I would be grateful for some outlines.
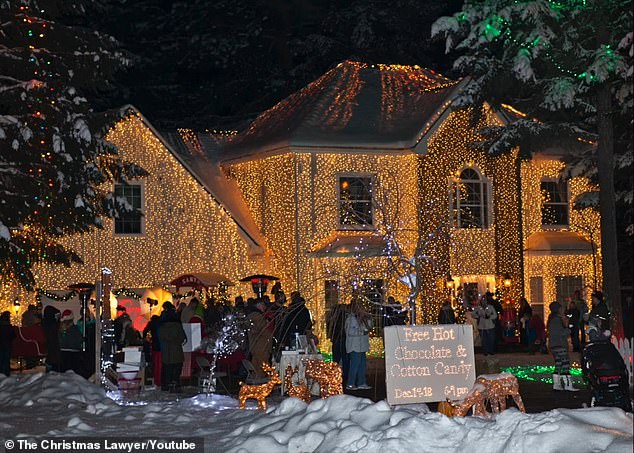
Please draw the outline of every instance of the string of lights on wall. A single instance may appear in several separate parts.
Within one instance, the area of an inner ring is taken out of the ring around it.
[[[68,268],[60,266],[38,266],[34,270],[37,287],[51,290],[62,288],[79,281],[95,281],[104,265],[113,270],[116,287],[138,288],[159,286],[184,273],[218,271],[209,266],[222,266],[222,273],[234,281],[256,270],[257,266],[249,257],[247,245],[238,233],[236,224],[226,211],[205,191],[144,123],[140,115],[132,114],[116,124],[106,138],[118,147],[122,159],[138,163],[150,173],[140,181],[144,198],[144,235],[114,236],[114,220],[105,219],[103,229],[63,239],[63,243],[78,251],[86,263]],[[16,297],[22,300],[33,300],[34,294],[9,285],[2,285],[0,289],[0,309],[5,310]]]
[[[530,298],[530,277],[543,277],[543,290],[542,301],[546,306],[557,298],[556,277],[565,276],[583,276],[585,288],[580,288],[584,293],[586,302],[590,300],[590,294],[593,288],[600,288],[602,279],[601,266],[595,264],[601,262],[601,250],[600,243],[594,243],[597,247],[595,260],[591,255],[558,255],[543,256],[526,253],[525,266],[526,277],[525,284],[525,292]],[[545,179],[550,180],[558,180],[564,167],[563,163],[557,160],[537,158],[529,161],[524,161],[521,166],[523,225],[523,243],[525,248],[531,234],[542,231],[542,205],[546,199],[541,190],[541,181]],[[596,241],[600,236],[600,217],[598,212],[592,209],[573,210],[575,198],[588,191],[596,191],[597,187],[590,183],[586,178],[576,177],[567,181],[568,193],[568,211],[569,225],[558,227],[556,231],[573,231],[587,239]],[[597,281],[593,281],[596,272]]]

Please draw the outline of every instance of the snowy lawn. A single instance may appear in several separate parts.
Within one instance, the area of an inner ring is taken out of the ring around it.
[[[385,401],[374,403],[367,399],[345,395],[313,401],[309,406],[297,399],[286,398],[270,405],[266,413],[255,410],[255,401],[250,401],[248,410],[239,410],[237,400],[223,395],[201,395],[180,399],[158,391],[144,393],[142,400],[135,405],[127,405],[116,401],[101,388],[72,373],[35,374],[6,378],[0,374],[0,440],[22,438],[33,439],[54,436],[76,437],[99,436],[107,437],[164,436],[201,437],[205,439],[205,452],[382,452],[529,452],[632,452],[633,415],[614,408],[561,409],[535,414],[524,414],[514,409],[510,409],[491,419],[473,417],[451,418],[429,411],[426,405],[390,407]]]

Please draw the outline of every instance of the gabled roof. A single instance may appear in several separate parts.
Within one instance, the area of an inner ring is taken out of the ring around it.
[[[167,149],[217,203],[226,210],[229,216],[237,225],[239,234],[246,242],[252,255],[262,255],[266,246],[266,240],[255,223],[235,181],[230,180],[224,176],[217,164],[213,163],[202,151],[194,133],[193,140],[183,140],[178,132],[169,132],[159,133],[135,106],[128,105],[120,109],[124,112],[131,112],[137,115],[143,123],[161,142]]]
[[[415,66],[385,65],[372,65],[351,61],[345,61],[305,87],[258,116],[247,130],[230,139],[222,146],[218,157],[221,162],[228,162],[261,158],[299,148],[333,148],[343,151],[353,149],[363,152],[411,152],[446,108],[457,83],[433,71]]]

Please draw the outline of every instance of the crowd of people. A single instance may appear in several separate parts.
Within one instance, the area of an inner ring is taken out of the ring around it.
[[[219,337],[226,314],[235,314],[243,320],[244,340],[227,364],[237,374],[243,358],[252,361],[257,379],[263,377],[262,364],[279,361],[283,349],[298,349],[297,338],[301,336],[316,345],[319,341],[313,333],[313,321],[305,300],[298,291],[291,292],[289,304],[278,282],[269,295],[244,299],[243,295],[236,297],[233,305],[208,299],[205,305],[196,297],[163,303],[161,314],[153,315],[142,332],[136,331],[125,307],[119,306],[113,324],[115,346],[117,350],[129,346],[143,346],[152,371],[154,383],[166,391],[179,391],[184,358],[183,345],[187,340],[182,323],[200,323],[202,338]],[[590,309],[584,302],[581,291],[577,291],[565,301],[554,301],[549,306],[550,312],[546,324],[525,298],[521,298],[518,312],[508,319],[517,319],[513,328],[519,330],[519,341],[529,353],[551,353],[555,362],[554,389],[575,391],[570,376],[569,343],[573,351],[582,351],[587,340],[585,332],[588,325],[600,332],[608,332],[610,327],[610,313],[600,291],[593,291]],[[46,370],[62,372],[71,370],[87,378],[94,373],[95,321],[89,311],[76,323],[72,312],[68,309],[61,311],[48,304],[41,313],[35,305],[30,305],[22,316],[22,328],[41,324],[46,348]],[[342,366],[344,381],[348,390],[369,389],[366,378],[366,355],[369,350],[369,338],[375,319],[366,309],[361,297],[354,295],[349,304],[339,303],[326,313],[326,335],[332,343],[332,360]],[[495,354],[501,339],[501,319],[508,310],[516,310],[512,305],[505,307],[488,291],[474,303],[466,305],[466,321],[474,326],[484,356]],[[0,313],[0,373],[10,375],[11,345],[16,335],[8,312]],[[379,320],[386,326],[407,324],[407,311],[390,296]],[[440,325],[457,323],[456,313],[449,299],[440,308],[437,321]],[[37,358],[28,358],[26,368],[35,366]]]
[[[280,286],[276,284],[270,296],[265,294],[261,297],[244,299],[243,295],[236,297],[233,305],[216,302],[208,298],[206,306],[196,296],[187,301],[165,302],[160,315],[153,315],[139,338],[146,346],[146,355],[151,363],[154,383],[167,391],[179,391],[180,379],[184,360],[183,345],[186,339],[181,323],[199,323],[202,338],[218,338],[223,328],[223,320],[226,315],[233,314],[244,321],[240,324],[244,328],[245,340],[235,352],[220,361],[234,373],[240,373],[241,359],[245,358],[251,361],[255,369],[255,379],[264,377],[262,364],[269,363],[285,348],[297,347],[294,343],[296,335],[306,336],[310,341],[319,342],[312,332],[313,321],[304,299],[299,292],[292,292],[288,306],[286,297]],[[127,346],[130,338],[137,339],[136,334],[129,334],[130,324],[122,307],[122,311],[115,321],[115,337],[120,347]],[[205,350],[192,353],[206,355]]]

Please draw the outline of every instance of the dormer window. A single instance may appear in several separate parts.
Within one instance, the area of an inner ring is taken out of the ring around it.
[[[542,205],[541,214],[543,227],[560,227],[569,225],[569,214],[568,191],[567,183],[565,181],[551,180],[542,180],[540,186],[542,197]]]
[[[338,175],[338,197],[339,219],[339,226],[344,229],[366,229],[370,228],[374,225],[372,199],[373,175]]]
[[[470,167],[462,170],[457,178],[452,178],[450,187],[451,197],[451,211],[454,227],[463,229],[470,228],[477,228],[484,229],[490,226],[489,181],[481,175],[476,168]]]

